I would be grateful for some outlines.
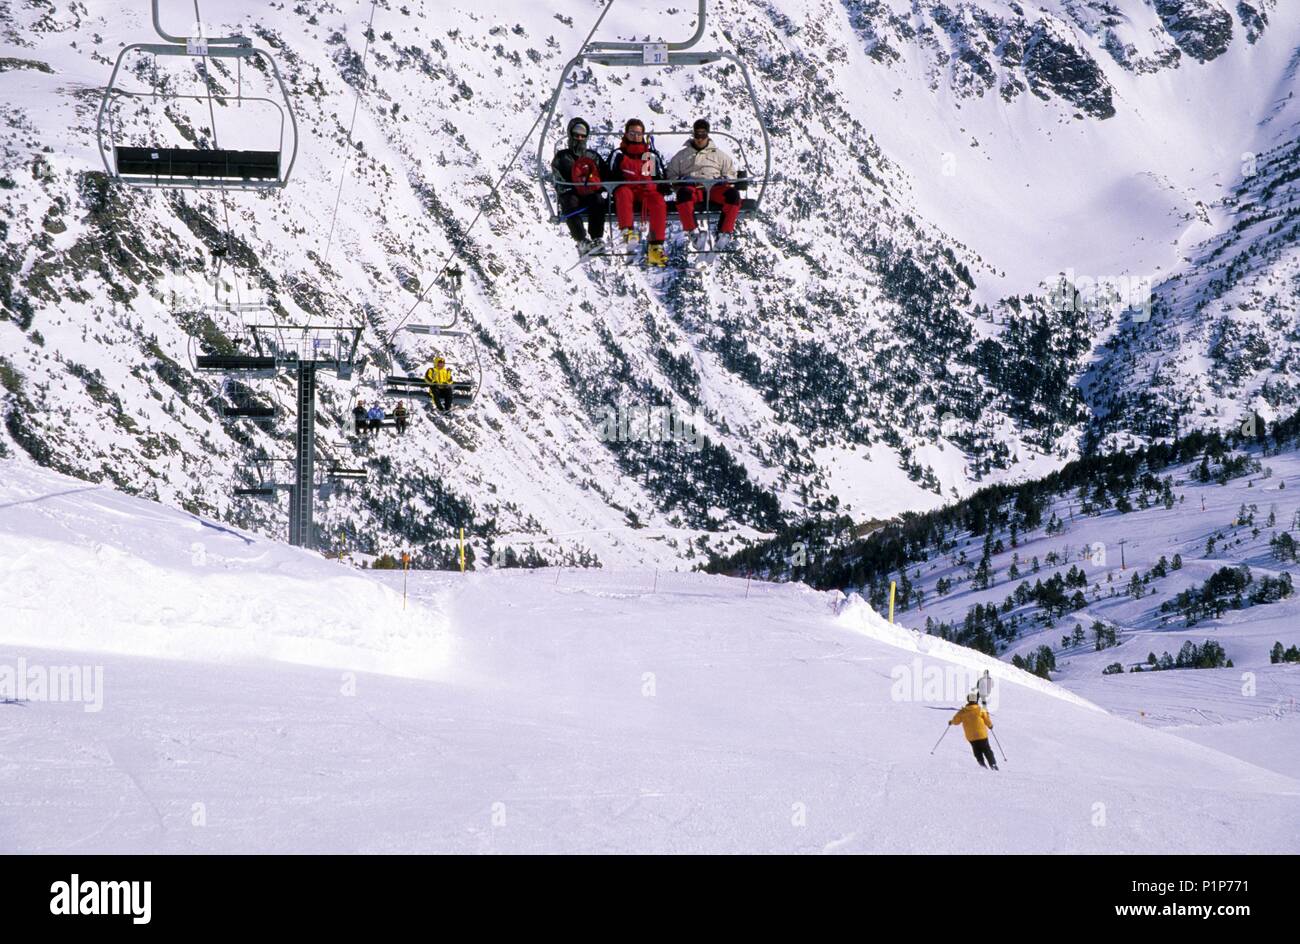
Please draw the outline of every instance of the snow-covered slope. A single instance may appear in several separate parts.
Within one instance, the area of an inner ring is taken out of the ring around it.
[[[1093,488],[1049,502],[1043,526],[1021,530],[1013,547],[1008,530],[993,528],[996,550],[991,556],[989,586],[980,588],[970,575],[981,555],[983,536],[962,535],[948,551],[907,569],[915,590],[923,592],[923,619],[958,627],[976,604],[997,609],[1009,598],[1014,606],[1000,612],[1004,622],[1016,614],[1032,613],[1002,655],[1026,654],[1046,643],[1059,650],[1058,663],[1064,679],[1098,676],[1105,665],[1118,661],[1127,667],[1143,662],[1150,651],[1177,653],[1185,641],[1218,640],[1239,673],[1267,668],[1272,644],[1300,645],[1300,597],[1293,595],[1275,602],[1227,610],[1218,618],[1199,617],[1191,621],[1177,607],[1179,594],[1202,584],[1220,569],[1247,566],[1256,580],[1297,571],[1295,562],[1278,556],[1270,542],[1295,530],[1300,519],[1300,452],[1290,451],[1262,456],[1256,451],[1249,457],[1259,464],[1221,482],[1198,480],[1198,463],[1174,466],[1158,475],[1170,480],[1172,505],[1131,495],[1126,510],[1097,506]],[[1083,571],[1083,608],[1056,615],[1049,627],[1042,624],[1042,612],[1017,600],[1016,591],[1066,575],[1073,569]],[[1092,628],[1096,621],[1118,629],[1119,644],[1095,652]],[[1086,645],[1061,648],[1058,641],[1078,624],[1086,630]]]
[[[860,590],[883,606],[894,582],[900,618],[924,627],[918,646],[939,646],[952,639],[1041,673],[1111,712],[1294,775],[1300,738],[1300,664],[1300,600],[1295,594],[1300,456],[1295,447],[1300,416],[1273,426],[1267,438],[1236,442],[1197,434],[1166,450],[1073,462],[1057,475],[1010,489],[991,489],[942,511],[889,525],[856,542],[850,535],[805,531],[720,566],[743,572],[804,575],[819,584]]]
[[[0,4],[0,143],[5,171],[0,177],[0,361],[6,450],[268,533],[281,532],[283,511],[232,500],[228,490],[253,452],[284,453],[287,417],[267,432],[221,426],[218,383],[189,371],[192,336],[219,346],[236,325],[198,310],[213,297],[211,245],[232,238],[222,277],[281,307],[284,315],[364,323],[371,358],[450,252],[468,269],[467,308],[485,358],[485,389],[472,413],[447,421],[422,418],[409,438],[351,456],[343,426],[354,384],[326,382],[320,406],[324,458],[368,465],[372,482],[322,512],[322,542],[380,552],[412,544],[421,563],[449,562],[454,530],[466,526],[478,563],[507,545],[557,560],[692,562],[799,516],[847,506],[861,518],[929,507],[986,479],[1044,471],[1072,452],[1095,410],[1100,431],[1158,435],[1159,402],[1142,411],[1124,405],[1151,395],[1148,367],[1169,372],[1183,424],[1219,425],[1251,398],[1296,404],[1284,377],[1294,318],[1288,229],[1291,183],[1282,143],[1294,139],[1293,97],[1300,14],[1293,4],[1196,0],[906,2],[902,0],[713,0],[706,44],[736,51],[753,69],[775,146],[768,214],[749,229],[749,251],[709,275],[653,280],[634,270],[573,271],[568,237],[544,222],[529,160],[517,163],[494,201],[486,196],[599,9],[596,3],[496,0],[480,10],[417,2],[377,7],[369,51],[363,32],[370,5],[226,3],[201,8],[216,30],[244,29],[279,56],[304,132],[293,185],[279,197],[138,194],[105,187],[91,143],[97,95],[120,44],[151,37],[143,1],[59,5]],[[560,107],[604,125],[634,114],[669,125],[706,113],[755,149],[758,132],[726,71],[636,74],[579,69]],[[1117,333],[1115,319],[1053,310],[1047,288],[1062,271],[1079,280],[1148,275],[1158,283],[1156,317],[1122,347],[1094,349]],[[656,403],[691,411],[711,446],[601,441],[606,409]],[[692,11],[619,0],[600,29],[600,38],[688,33]],[[253,144],[261,122],[217,101],[222,144]],[[155,120],[160,131],[206,140],[206,105]],[[330,224],[355,93],[362,92],[337,226]],[[1234,328],[1206,328],[1200,312],[1207,297],[1221,298]],[[416,368],[432,350],[399,335],[398,364]],[[449,302],[438,286],[413,320],[438,321]],[[1237,296],[1213,287],[1229,241]],[[262,383],[260,402],[290,404],[287,386]],[[197,73],[182,67],[173,88],[203,91]],[[192,19],[186,4],[163,4],[179,31]],[[1187,378],[1228,370],[1212,392]],[[1178,294],[1194,281],[1211,294]]]
[[[1104,712],[1058,687],[998,666],[992,714],[1006,758],[998,775],[979,770],[957,732],[944,735],[951,705],[987,660],[957,646],[937,650],[854,601],[808,589],[673,572],[562,570],[488,574],[411,573],[408,610],[400,610],[401,573],[360,572],[103,488],[6,461],[0,493],[0,594],[20,620],[0,627],[0,668],[51,673],[80,666],[102,670],[99,706],[34,698],[0,704],[0,850],[12,851],[573,851],[1294,852],[1300,847],[1299,780]],[[252,612],[272,612],[274,621],[252,633],[235,619],[212,627],[193,599],[234,589]],[[54,585],[22,596],[34,574]]]

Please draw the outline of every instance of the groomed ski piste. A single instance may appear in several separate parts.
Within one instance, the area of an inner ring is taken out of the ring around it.
[[[1002,662],[888,622],[859,600],[803,587],[663,571],[554,570],[409,574],[404,605],[402,572],[363,571],[164,506],[13,461],[0,462],[0,685],[0,850],[7,852],[567,852],[1292,853],[1300,849],[1300,780],[1172,730],[1139,724]],[[992,705],[1001,771],[982,771],[949,716],[974,676],[988,668],[996,681]],[[1281,744],[1295,728],[1269,697],[1252,708]],[[1171,686],[1207,672],[1165,673]]]

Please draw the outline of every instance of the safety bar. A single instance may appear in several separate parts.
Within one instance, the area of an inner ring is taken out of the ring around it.
[[[423,325],[411,324],[403,327],[407,332],[419,335],[447,337],[464,337],[468,335],[466,331],[438,325]]]

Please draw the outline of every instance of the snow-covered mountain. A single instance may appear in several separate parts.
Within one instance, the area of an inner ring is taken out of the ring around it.
[[[267,538],[10,459],[0,461],[0,596],[6,603],[0,654],[1,851],[76,853],[237,852],[577,852],[1294,853],[1300,844],[1294,701],[1300,672],[1262,666],[1258,697],[1246,697],[1225,678],[1210,698],[1178,689],[1176,674],[1160,692],[1104,689],[1085,697],[968,649],[888,623],[859,599],[787,585],[642,569],[574,569],[477,574],[361,572]],[[956,699],[988,669],[1001,772],[980,771],[957,730],[944,735]],[[1257,737],[1225,741],[1220,712]],[[1155,716],[1139,724],[1135,703]]]
[[[371,362],[449,255],[467,269],[466,310],[483,354],[484,388],[473,409],[448,421],[420,416],[410,436],[352,454],[345,413],[373,389],[326,379],[319,399],[324,458],[369,467],[370,483],[331,500],[321,517],[325,544],[377,552],[412,547],[422,565],[450,561],[454,529],[465,526],[477,559],[510,547],[554,560],[691,564],[806,515],[846,509],[860,519],[935,506],[988,480],[1045,472],[1073,454],[1086,437],[1115,444],[1190,427],[1232,425],[1246,406],[1295,407],[1299,400],[1287,379],[1295,334],[1295,89],[1300,10],[1270,1],[1144,0],[944,3],[907,0],[714,0],[704,45],[735,51],[753,71],[773,143],[775,176],[763,216],[746,225],[746,252],[708,273],[651,278],[635,268],[576,269],[568,236],[545,220],[528,146],[494,199],[488,194],[603,5],[499,0],[478,9],[419,2],[377,4],[368,47],[369,4],[231,2],[202,8],[215,32],[245,31],[276,54],[290,86],[303,140],[291,187],[274,196],[137,193],[106,185],[92,142],[98,96],[120,44],[153,37],[143,2],[8,3],[0,3],[0,226],[0,362],[7,452],[271,533],[283,530],[283,510],[237,502],[229,493],[252,453],[285,454],[288,419],[268,431],[224,426],[215,408],[229,389],[189,368],[192,350],[222,344],[237,326],[201,315],[215,291],[268,299],[286,315],[363,324]],[[632,114],[669,126],[706,114],[756,154],[760,138],[732,69],[630,73],[592,67],[577,70],[559,110],[613,126]],[[708,444],[603,441],[606,410],[657,403],[691,413]],[[618,0],[598,38],[676,37],[690,31],[693,11]],[[200,142],[211,133],[205,104],[127,117]],[[1096,284],[1152,285],[1151,320],[1124,305],[1087,307]],[[215,99],[222,145],[254,146],[266,124]],[[437,285],[411,316],[417,323],[447,318],[448,294]],[[418,368],[432,349],[399,333],[394,360]],[[336,226],[330,228],[354,104],[359,101]],[[198,71],[184,63],[169,88],[204,93]],[[258,399],[292,406],[288,386],[262,381]],[[234,75],[214,65],[216,92],[263,76]],[[163,77],[171,63],[144,63],[137,79]],[[189,6],[163,4],[183,33]],[[219,280],[211,247],[230,242]]]

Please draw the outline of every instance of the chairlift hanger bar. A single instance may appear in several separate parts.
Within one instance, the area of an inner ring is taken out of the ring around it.
[[[161,39],[168,43],[184,46],[189,44],[191,38],[175,36],[166,32],[162,26],[159,5],[159,0],[151,0],[152,20],[155,31]],[[199,37],[209,45],[251,45],[251,41],[246,37],[237,35],[228,37]]]
[[[698,20],[695,33],[687,40],[683,42],[671,42],[663,44],[670,51],[679,51],[693,47],[703,38],[706,28],[707,0],[699,0],[698,9]],[[589,48],[604,50],[641,50],[651,44],[635,42],[592,42]]]

